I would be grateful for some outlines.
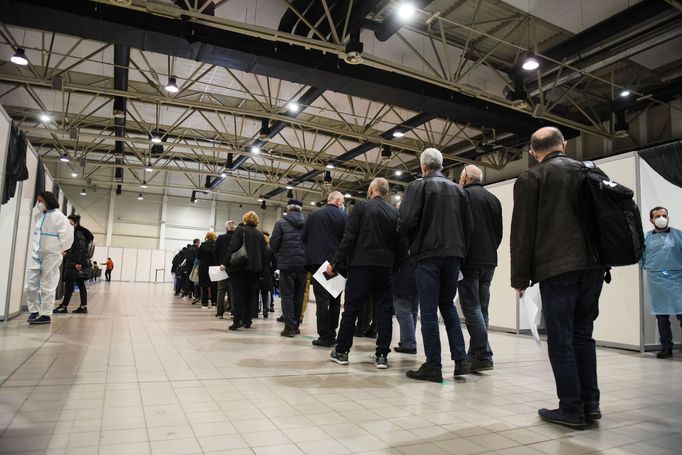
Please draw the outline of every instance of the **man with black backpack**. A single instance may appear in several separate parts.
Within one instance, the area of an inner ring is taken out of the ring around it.
[[[592,337],[594,321],[598,314],[598,306],[605,270],[591,250],[592,239],[588,238],[576,209],[576,203],[585,178],[584,165],[564,155],[566,143],[560,131],[552,127],[545,127],[535,132],[531,138],[530,155],[539,162],[519,176],[514,186],[514,205],[511,230],[511,284],[520,298],[531,283],[539,283],[547,334],[548,352],[554,375],[560,407],[554,410],[540,409],[539,414],[542,420],[575,428],[585,428],[586,422],[601,418],[599,403],[600,399],[597,377],[595,342]]]

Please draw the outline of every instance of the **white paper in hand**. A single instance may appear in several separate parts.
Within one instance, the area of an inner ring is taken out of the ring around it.
[[[220,266],[210,266],[208,271],[209,273],[209,277],[211,282],[221,281],[228,278],[228,274],[224,271],[220,271]]]
[[[541,342],[537,326],[540,320],[542,307],[541,296],[538,285],[536,285],[526,289],[523,296],[520,300],[521,316],[522,318],[525,314],[526,322],[529,326],[533,337],[539,345]]]
[[[325,263],[314,273],[313,277],[319,284],[323,286],[326,291],[334,298],[338,297],[345,288],[346,278],[339,274],[328,280],[324,275],[329,264],[326,260]]]

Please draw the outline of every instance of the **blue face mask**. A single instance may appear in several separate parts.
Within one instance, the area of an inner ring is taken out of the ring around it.
[[[342,212],[345,212],[345,207],[342,205],[337,208]]]

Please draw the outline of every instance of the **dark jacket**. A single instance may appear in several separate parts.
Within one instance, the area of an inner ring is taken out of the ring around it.
[[[267,269],[266,265],[266,252],[264,236],[257,228],[251,225],[240,225],[235,231],[231,239],[230,246],[230,255],[240,249],[245,240],[248,258],[248,261],[245,267],[238,271],[232,271],[232,273],[249,272],[256,272],[261,273]]]
[[[338,249],[341,242],[348,219],[348,215],[335,206],[330,204],[308,215],[303,232],[302,239],[305,246],[305,266],[306,270],[313,273],[326,261],[330,261]]]
[[[497,250],[501,242],[503,233],[502,208],[500,201],[490,192],[480,184],[475,183],[464,186],[464,191],[468,196],[475,227],[470,240],[469,249],[463,267],[490,266],[497,266]]]
[[[218,236],[215,247],[214,253],[214,257],[217,265],[224,265],[228,270],[229,268],[230,242],[233,235],[235,231],[229,231],[225,233]]]
[[[397,230],[398,210],[379,196],[373,199],[359,202],[353,209],[345,229],[342,241],[331,263],[336,268],[342,269],[354,266],[374,266],[395,268],[399,244]]]
[[[171,273],[178,273],[178,269],[185,259],[185,250],[182,250],[176,254],[172,260],[171,269]]]
[[[184,264],[185,271],[189,274],[193,270],[194,262],[197,257],[198,252],[198,248],[193,245],[188,247],[186,252]]]
[[[575,203],[578,192],[584,177],[580,171],[581,163],[557,152],[548,156],[540,163],[521,174],[514,185],[514,206],[511,229],[511,283],[513,288],[527,288],[530,282],[540,282],[565,272],[590,269],[596,267],[591,254],[578,217],[575,212]]]
[[[303,231],[306,220],[301,212],[294,211],[290,211],[281,219],[276,222],[273,231],[270,242],[270,246],[276,254],[278,267],[281,272],[298,272],[303,271],[304,260],[305,256],[305,248],[302,238]]]
[[[266,259],[266,268],[262,275],[262,278],[260,284],[260,289],[263,291],[273,291],[274,287],[274,274],[277,269],[277,261],[275,253],[269,245],[266,245],[265,251]]]
[[[431,257],[466,257],[474,225],[468,197],[461,187],[448,179],[442,173],[433,173],[411,183],[406,189],[401,202],[399,227],[401,234],[406,236],[409,240],[410,257],[417,261],[423,259]]]
[[[393,275],[393,284],[392,289],[394,297],[411,297],[417,295],[416,274],[416,264],[408,258],[408,241],[406,237],[400,238],[399,258],[397,269]]]
[[[89,273],[90,266],[89,249],[89,245],[95,238],[88,229],[79,225],[74,228],[74,240],[70,249],[66,253],[64,257],[64,279],[71,280],[87,277]],[[76,269],[76,265],[81,265],[81,273]]]
[[[216,241],[214,240],[207,240],[199,246],[197,257],[199,261],[198,271],[199,279],[199,285],[203,287],[211,286],[210,278],[208,272],[209,267],[217,264],[214,257],[214,253]]]

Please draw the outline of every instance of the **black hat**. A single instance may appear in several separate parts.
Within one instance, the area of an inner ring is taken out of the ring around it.
[[[294,205],[302,207],[303,205],[303,203],[299,200],[293,199],[289,199],[287,205]]]

